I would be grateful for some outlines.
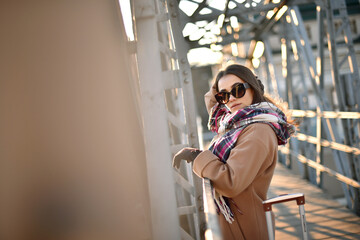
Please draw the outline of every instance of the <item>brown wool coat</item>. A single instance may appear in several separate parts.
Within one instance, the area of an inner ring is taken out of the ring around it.
[[[262,201],[267,199],[267,193],[274,171],[277,159],[278,146],[276,134],[269,125],[262,123],[254,123],[245,128],[241,133],[234,148],[232,150],[226,163],[222,163],[217,156],[208,150],[203,151],[195,160],[193,166],[193,171],[200,177],[210,179],[215,189],[222,195],[232,199],[229,203],[231,209],[234,214],[235,221],[231,224],[226,221],[222,214],[219,215],[219,222],[222,232],[224,240],[233,239],[247,239],[251,240],[264,239],[268,239],[265,214],[262,205]],[[214,99],[209,93],[204,96],[209,110],[215,103]]]

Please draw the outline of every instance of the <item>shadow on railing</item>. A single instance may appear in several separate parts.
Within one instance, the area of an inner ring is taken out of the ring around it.
[[[205,240],[221,240],[222,238],[222,234],[219,226],[218,215],[216,209],[215,203],[212,197],[212,191],[211,182],[209,179],[205,178],[203,180],[203,195],[204,209],[206,220]]]

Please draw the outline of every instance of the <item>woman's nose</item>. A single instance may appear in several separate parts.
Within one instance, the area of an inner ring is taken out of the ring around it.
[[[229,101],[234,101],[236,98],[231,94],[230,93]]]

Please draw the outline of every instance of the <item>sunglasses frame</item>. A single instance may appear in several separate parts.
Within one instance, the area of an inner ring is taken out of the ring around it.
[[[234,96],[236,98],[242,98],[246,93],[246,89],[250,88],[250,85],[247,83],[242,83],[238,82],[240,83],[235,84],[232,88],[230,92],[224,91],[218,92],[215,96],[216,100],[221,104],[226,104],[228,103],[230,99],[230,95]],[[244,93],[240,96],[236,96],[236,87],[240,85],[244,89]],[[225,94],[229,97],[225,98],[228,100],[226,101],[222,101],[223,97],[220,97],[219,94]]]

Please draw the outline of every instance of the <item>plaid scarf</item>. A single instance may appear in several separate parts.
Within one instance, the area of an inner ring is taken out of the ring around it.
[[[248,125],[255,123],[265,123],[272,127],[277,136],[279,145],[283,145],[287,143],[287,139],[295,132],[295,127],[287,122],[285,114],[273,104],[266,102],[262,102],[260,103],[251,105],[245,108],[232,113],[223,105],[216,104],[212,109],[210,115],[208,126],[211,131],[218,133],[219,137],[214,139],[210,145],[209,149],[224,163],[226,163],[232,149],[235,145],[240,134]],[[233,214],[230,209],[227,202],[228,199],[220,195],[213,188],[213,196],[219,211],[224,215],[226,220],[230,223],[234,221]]]

